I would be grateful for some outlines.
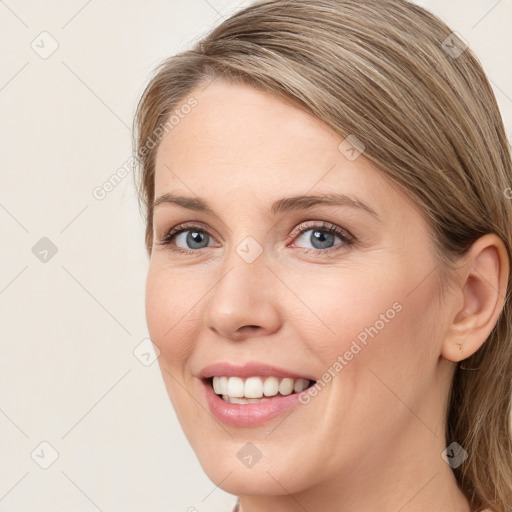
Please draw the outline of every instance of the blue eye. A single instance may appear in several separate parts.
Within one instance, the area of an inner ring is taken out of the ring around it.
[[[192,230],[184,230],[174,235],[174,239],[178,242],[181,236],[183,242],[191,248],[195,249],[199,249],[204,248],[208,246],[209,235],[204,231],[194,229]],[[206,239],[206,246],[204,243]]]
[[[323,254],[344,246],[352,245],[356,241],[347,231],[335,225],[326,222],[310,221],[300,225],[293,232],[291,236],[301,239],[306,233],[311,232],[311,234],[306,238],[313,248],[301,248],[308,252]],[[172,251],[188,254],[195,254],[198,250],[210,247],[212,246],[208,243],[213,239],[208,232],[203,226],[180,224],[169,231],[157,244],[164,246],[169,246]],[[341,239],[340,243],[333,245],[336,238]],[[180,247],[178,243],[185,245]]]
[[[341,238],[340,234],[333,230],[333,231],[322,229],[315,228],[313,229],[308,229],[302,232],[298,239],[304,238],[314,247],[312,248],[320,250],[323,249],[329,249],[333,247],[335,242],[335,238]],[[311,232],[310,236],[305,236],[307,232]]]
[[[304,252],[325,255],[340,250],[355,243],[355,238],[345,230],[335,225],[325,222],[309,221],[300,225],[292,232],[292,236],[296,237],[297,240],[304,238],[306,242],[311,244],[313,248],[304,247],[300,247]],[[333,245],[337,237],[340,241],[340,243]],[[309,236],[304,235],[310,232]]]
[[[180,241],[185,244],[185,248],[181,247],[171,247],[172,250],[179,252],[192,253],[200,249],[206,248],[211,235],[201,226],[186,226],[181,224],[173,228],[165,235],[163,239],[158,242],[160,245],[169,246],[176,245],[176,241]],[[206,246],[204,243],[206,239]]]

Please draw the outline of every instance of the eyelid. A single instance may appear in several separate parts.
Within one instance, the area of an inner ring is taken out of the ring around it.
[[[299,235],[301,235],[305,232],[311,229],[317,228],[318,231],[324,230],[328,232],[332,233],[338,236],[345,242],[355,242],[355,237],[347,230],[333,223],[325,221],[306,221],[301,223],[295,228],[294,228],[290,235],[291,238],[295,238]]]
[[[308,231],[316,228],[317,231],[324,231],[333,234],[339,238],[343,242],[330,248],[322,249],[298,247],[302,252],[313,253],[319,255],[327,255],[340,250],[340,246],[350,246],[356,244],[356,238],[347,230],[333,223],[327,221],[313,220],[300,222],[292,231],[290,236],[293,240],[302,235]],[[191,249],[176,247],[173,246],[176,237],[185,232],[194,230],[203,232],[213,239],[217,237],[210,232],[210,228],[200,221],[188,221],[179,224],[169,229],[157,240],[157,244],[165,247],[168,246],[171,251],[183,254],[192,254],[199,253],[200,249]],[[210,245],[201,249],[213,248]]]
[[[187,222],[180,223],[169,229],[164,230],[163,236],[157,237],[158,245],[170,245],[172,242],[165,242],[172,237],[172,241],[174,241],[176,237],[183,232],[195,230],[200,231],[205,233],[212,238],[217,238],[217,235],[212,234],[211,229],[205,224],[200,221],[185,221]],[[197,253],[197,249],[193,251]],[[176,249],[180,251],[180,248]]]

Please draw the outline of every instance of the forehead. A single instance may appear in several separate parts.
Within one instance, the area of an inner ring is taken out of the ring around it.
[[[229,197],[243,199],[256,195],[281,197],[284,192],[297,195],[312,192],[338,192],[363,196],[366,201],[376,204],[376,209],[387,209],[396,204],[398,193],[371,162],[362,155],[351,161],[339,147],[345,139],[319,119],[302,109],[273,95],[245,85],[216,81],[204,89],[199,88],[191,92],[189,97],[194,97],[198,104],[162,139],[157,153],[155,173],[155,197],[170,191],[225,199]]]
[[[259,164],[277,156],[307,155],[312,145],[322,146],[324,150],[336,151],[339,136],[313,115],[275,96],[248,86],[216,81],[203,89],[199,88],[191,92],[190,96],[196,99],[197,104],[162,141],[158,153],[174,159],[181,155],[179,149],[185,147],[194,152],[187,155],[187,159],[194,158],[195,154],[208,152],[211,156],[220,158],[223,154],[225,160],[243,159]],[[308,146],[304,146],[304,141],[308,141]]]

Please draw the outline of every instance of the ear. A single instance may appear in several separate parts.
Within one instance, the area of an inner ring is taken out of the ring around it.
[[[442,346],[442,356],[450,361],[457,362],[467,358],[473,354],[481,347],[488,337],[496,324],[505,302],[510,265],[507,251],[501,239],[496,234],[487,234],[478,239],[461,259],[462,265],[457,268],[456,293],[460,300],[454,309],[454,314],[445,339]]]

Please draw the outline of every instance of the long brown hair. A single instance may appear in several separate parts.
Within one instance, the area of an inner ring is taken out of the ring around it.
[[[354,135],[365,145],[364,154],[421,206],[428,220],[441,269],[448,273],[457,256],[463,254],[479,236],[494,232],[505,242],[510,260],[512,253],[512,167],[510,149],[494,94],[476,56],[446,24],[425,9],[404,0],[271,0],[255,2],[224,21],[190,49],[163,61],[140,99],[135,118],[134,145],[139,165],[138,188],[140,203],[146,216],[146,248],[150,255],[153,237],[154,165],[159,140],[193,107],[195,99],[190,95],[195,88],[219,77],[263,89],[311,112],[342,136]],[[455,370],[446,422],[446,444],[456,441],[469,453],[466,461],[454,471],[460,486],[476,511],[487,507],[497,512],[510,512],[512,501],[512,448],[510,419],[512,394],[512,308],[508,295],[500,317],[484,345]]]

